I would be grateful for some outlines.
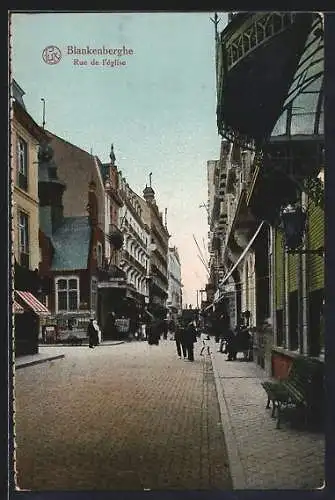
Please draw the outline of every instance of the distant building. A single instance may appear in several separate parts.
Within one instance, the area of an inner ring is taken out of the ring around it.
[[[155,198],[155,193],[151,185],[145,187],[143,194],[144,200],[138,196],[142,208],[143,220],[150,229],[151,238],[150,247],[150,264],[148,277],[149,281],[149,305],[148,310],[156,319],[164,319],[167,315],[167,309],[166,304],[168,296],[168,242],[170,236],[167,229],[166,223],[163,222],[163,215],[159,210]]]
[[[177,247],[169,247],[168,256],[168,296],[167,305],[169,318],[174,320],[181,315],[182,307],[182,293],[181,270],[181,265],[178,252]]]
[[[53,158],[53,150],[49,143],[40,148],[39,157],[40,234],[40,244],[41,252],[40,273],[44,281],[50,283],[46,293],[49,307],[53,314],[53,323],[57,324],[59,331],[66,330],[71,326],[81,324],[85,328],[90,315],[95,315],[97,308],[97,284],[99,280],[98,271],[102,264],[102,251],[105,235],[99,224],[100,218],[96,184],[92,178],[80,197],[83,215],[74,214],[70,216],[64,216],[63,196],[68,186],[58,178],[58,166]],[[77,177],[74,169],[72,175]],[[78,211],[80,206],[78,202]]]
[[[124,238],[124,245],[121,254],[121,259],[120,266],[126,272],[128,285],[129,283],[133,289],[132,294],[137,305],[140,312],[149,302],[148,276],[149,270],[150,248],[150,229],[143,219],[143,209],[139,197],[130,187],[123,176],[119,171],[120,194],[125,203],[120,213],[120,225]]]

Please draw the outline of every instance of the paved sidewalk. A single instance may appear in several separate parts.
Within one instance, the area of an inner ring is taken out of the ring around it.
[[[233,489],[314,489],[322,486],[324,475],[324,456],[325,446],[323,434],[294,429],[287,423],[283,422],[280,429],[276,429],[276,421],[271,416],[271,410],[265,408],[267,399],[261,382],[265,377],[264,371],[253,362],[243,362],[238,360],[234,362],[226,362],[227,355],[217,352],[218,345],[212,340],[212,361],[228,455],[233,485]]]
[[[20,356],[15,359],[15,369],[23,368],[29,366],[33,366],[37,364],[64,358],[70,349],[87,349],[88,344],[84,344],[80,346],[60,345],[54,344],[48,345],[39,345],[39,351],[37,354]],[[118,345],[124,343],[124,341],[107,341],[100,344],[106,346]]]
[[[53,361],[59,359],[64,358],[65,355],[64,348],[61,347],[41,346],[39,347],[39,351],[37,354],[18,356],[20,357],[15,358],[15,370],[22,368],[35,365],[41,363],[49,361]]]

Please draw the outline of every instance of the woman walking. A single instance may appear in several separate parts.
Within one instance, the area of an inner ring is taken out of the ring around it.
[[[87,333],[89,341],[89,348],[94,348],[98,343],[98,334],[96,330],[94,325],[93,318],[91,318],[89,323]]]
[[[209,356],[211,354],[210,351],[209,339],[210,341],[209,335],[204,332],[202,332],[200,336],[201,344],[202,342],[202,347],[200,353],[201,357],[203,354],[203,352],[206,348]]]

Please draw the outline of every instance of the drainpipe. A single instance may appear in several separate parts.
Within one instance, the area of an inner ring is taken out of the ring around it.
[[[284,245],[284,240],[283,243],[283,323],[285,339],[285,348],[290,349],[289,340],[289,313],[288,292],[288,282],[287,278],[288,274],[288,260]]]
[[[308,339],[309,331],[308,333],[309,315],[308,316],[309,309],[308,282],[309,259],[308,254],[303,254],[302,257],[302,315],[302,354],[308,355],[309,344]],[[308,202],[308,196],[304,191],[302,194],[302,206],[306,209]],[[306,226],[306,237],[307,249],[309,246],[308,241],[309,237],[309,233],[308,228],[309,221],[307,217]]]
[[[297,259],[298,257],[298,345],[299,353],[302,354],[303,352],[303,264],[302,255],[303,254],[299,253]]]

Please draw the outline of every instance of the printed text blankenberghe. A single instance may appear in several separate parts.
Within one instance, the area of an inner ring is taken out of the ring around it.
[[[133,49],[127,48],[124,46],[121,48],[110,48],[103,46],[100,48],[93,48],[88,46],[84,47],[78,47],[74,45],[68,45],[67,48],[67,54],[70,55],[114,55],[118,56],[129,55],[133,55],[134,53]]]

